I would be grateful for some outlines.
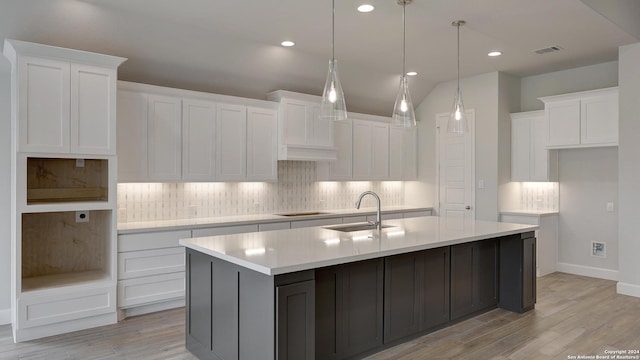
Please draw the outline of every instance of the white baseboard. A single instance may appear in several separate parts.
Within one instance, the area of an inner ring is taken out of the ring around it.
[[[557,271],[567,273],[584,276],[597,278],[611,280],[618,280],[618,271],[616,270],[592,267],[579,265],[566,263],[557,263]]]
[[[11,309],[9,308],[7,309],[0,309],[0,325],[4,325],[12,323],[11,322]]]
[[[626,283],[618,282],[617,285],[617,293],[620,294],[637,297],[640,297],[640,285]]]

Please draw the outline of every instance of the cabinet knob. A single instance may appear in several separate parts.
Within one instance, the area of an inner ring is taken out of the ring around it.
[[[466,210],[470,210],[471,208],[472,207],[468,205],[466,206],[465,207]]]

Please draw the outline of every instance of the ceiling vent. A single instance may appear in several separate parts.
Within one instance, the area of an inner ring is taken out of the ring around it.
[[[551,46],[549,47],[548,47],[536,50],[534,52],[538,54],[542,54],[559,51],[560,50],[563,48],[559,46]]]

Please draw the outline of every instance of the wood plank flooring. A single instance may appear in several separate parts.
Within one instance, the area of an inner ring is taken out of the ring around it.
[[[368,357],[367,360],[395,359],[407,360],[422,359],[567,359],[569,355],[602,355],[606,349],[640,349],[640,298],[615,294],[615,282],[560,273],[555,273],[538,279],[538,301],[535,310],[524,314],[516,314],[498,309]],[[10,326],[0,326],[0,359],[150,359],[196,359],[184,347],[184,309],[178,309],[130,318],[114,325],[17,344],[12,343]]]

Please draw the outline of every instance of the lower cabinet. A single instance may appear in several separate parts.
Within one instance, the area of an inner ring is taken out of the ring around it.
[[[276,360],[299,359],[314,359],[315,306],[315,283],[312,279],[291,284],[278,286],[276,288],[276,332],[277,336],[276,355]]]
[[[445,324],[449,321],[449,248],[445,247],[412,253],[393,256],[385,258],[385,287],[384,318],[384,342],[388,343]]]
[[[533,309],[536,301],[536,239],[533,232],[505,237],[500,239],[500,249],[501,253],[500,264],[500,268],[511,269],[515,269],[518,271],[502,272],[500,278],[500,291],[501,295],[500,300],[499,307],[508,310],[521,313]]]
[[[451,320],[456,320],[488,308],[495,307],[498,301],[498,242],[494,240],[484,240],[475,242],[451,246]]]
[[[383,295],[384,259],[373,259],[364,261],[320,269],[316,270],[315,278],[316,290],[316,308],[315,359],[344,359],[380,347],[383,343]]]

